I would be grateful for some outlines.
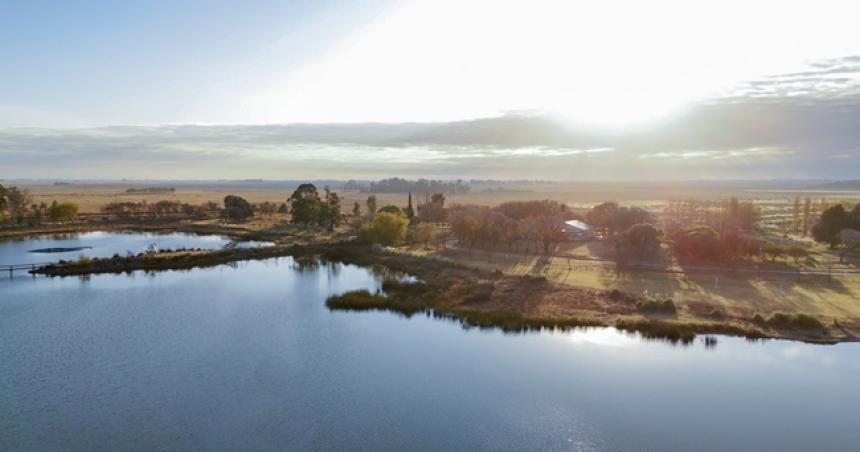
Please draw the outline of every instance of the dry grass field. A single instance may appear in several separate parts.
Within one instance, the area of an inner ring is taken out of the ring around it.
[[[603,201],[616,201],[622,204],[639,206],[656,213],[661,211],[669,200],[697,199],[706,202],[714,202],[735,196],[743,200],[752,200],[762,209],[764,224],[776,226],[790,220],[793,201],[796,196],[812,198],[814,210],[823,197],[831,203],[840,202],[854,203],[860,201],[860,191],[834,191],[791,189],[745,189],[720,186],[709,187],[677,183],[528,183],[520,185],[512,183],[503,187],[475,186],[468,194],[447,196],[447,204],[465,204],[496,205],[507,201],[549,199],[564,203],[574,209],[585,210]],[[126,194],[126,189],[141,186],[133,184],[82,184],[67,185],[29,184],[19,183],[31,191],[36,202],[71,201],[80,204],[82,212],[97,212],[102,205],[115,201],[154,202],[165,199],[197,204],[212,201],[220,203],[227,194],[235,194],[244,197],[253,203],[268,202],[280,203],[285,201],[294,187],[274,188],[261,187],[257,188],[252,185],[220,185],[215,183],[187,188],[179,186],[174,193]],[[348,211],[357,200],[363,207],[368,193],[341,190],[337,185],[331,187],[342,196],[344,209]],[[388,204],[406,206],[406,194],[384,194],[376,194],[379,207]],[[423,194],[413,193],[415,203],[423,201]]]
[[[828,319],[860,321],[860,274],[835,272],[833,276],[803,276],[799,279],[792,275],[755,274],[723,272],[701,272],[671,273],[651,271],[640,271],[617,274],[612,265],[560,257],[491,254],[478,251],[447,251],[443,254],[454,261],[488,270],[497,270],[516,275],[540,274],[551,280],[574,286],[608,290],[617,289],[636,295],[653,295],[662,298],[671,298],[688,312],[705,317],[713,311],[740,317],[750,317],[756,313],[787,312],[804,312]]]

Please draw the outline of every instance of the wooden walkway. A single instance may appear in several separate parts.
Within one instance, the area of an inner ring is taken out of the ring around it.
[[[0,273],[8,273],[10,278],[13,277],[15,272],[22,271],[30,271],[42,266],[48,265],[51,263],[32,263],[28,264],[0,264]]]

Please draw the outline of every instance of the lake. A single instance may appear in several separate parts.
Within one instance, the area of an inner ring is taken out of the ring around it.
[[[55,262],[61,259],[75,260],[82,256],[93,257],[110,257],[116,253],[124,256],[129,252],[136,254],[151,249],[201,248],[210,249],[219,249],[228,246],[264,246],[272,243],[252,241],[235,242],[231,238],[215,235],[199,235],[184,233],[136,233],[114,232],[90,232],[86,233],[56,234],[22,238],[18,240],[0,241],[0,265],[43,263]],[[58,248],[75,249],[67,252],[38,252],[41,250]]]
[[[0,450],[568,450],[589,451],[858,450],[860,423],[856,411],[860,397],[860,344],[816,345],[774,340],[754,342],[719,335],[716,347],[707,347],[701,337],[688,347],[646,340],[610,328],[508,335],[496,330],[463,329],[458,323],[420,315],[409,318],[386,312],[360,313],[329,311],[323,303],[329,295],[362,288],[378,290],[381,278],[369,269],[343,264],[297,265],[290,257],[193,270],[61,278],[0,275]],[[0,243],[0,256],[18,258],[7,246],[22,250],[45,247],[39,241]],[[196,243],[176,243],[169,246],[200,246]]]

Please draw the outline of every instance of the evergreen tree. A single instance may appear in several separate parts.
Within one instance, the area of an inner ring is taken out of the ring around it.
[[[292,223],[309,224],[321,224],[320,217],[322,203],[315,185],[308,183],[300,185],[293,193],[289,199],[291,206]]]
[[[411,192],[409,192],[408,199],[408,204],[405,213],[408,219],[412,220],[414,218],[415,214],[413,207],[412,201],[412,197]]]

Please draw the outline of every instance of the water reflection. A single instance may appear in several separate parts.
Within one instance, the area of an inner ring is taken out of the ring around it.
[[[25,264],[42,264],[57,261],[61,259],[76,259],[81,256],[103,258],[115,255],[135,255],[146,251],[188,249],[218,249],[226,247],[247,247],[270,246],[272,242],[249,241],[237,242],[232,239],[220,236],[173,233],[107,232],[95,232],[68,234],[53,234],[30,237],[20,237],[9,240],[0,241],[0,265]],[[52,250],[52,253],[38,253],[33,250]]]
[[[329,262],[310,265],[283,258],[193,270],[67,278],[0,280],[0,450],[284,450],[341,450],[359,447],[371,450],[648,450],[671,451],[704,450],[853,450],[860,438],[854,411],[860,399],[860,344],[822,346],[782,341],[749,342],[738,338],[708,335],[681,348],[609,328],[529,331],[507,334],[499,329],[462,328],[427,312],[407,319],[385,312],[333,312],[324,307],[327,296],[360,289],[377,291],[384,279],[369,269]],[[708,345],[709,337],[719,340],[719,347]]]

